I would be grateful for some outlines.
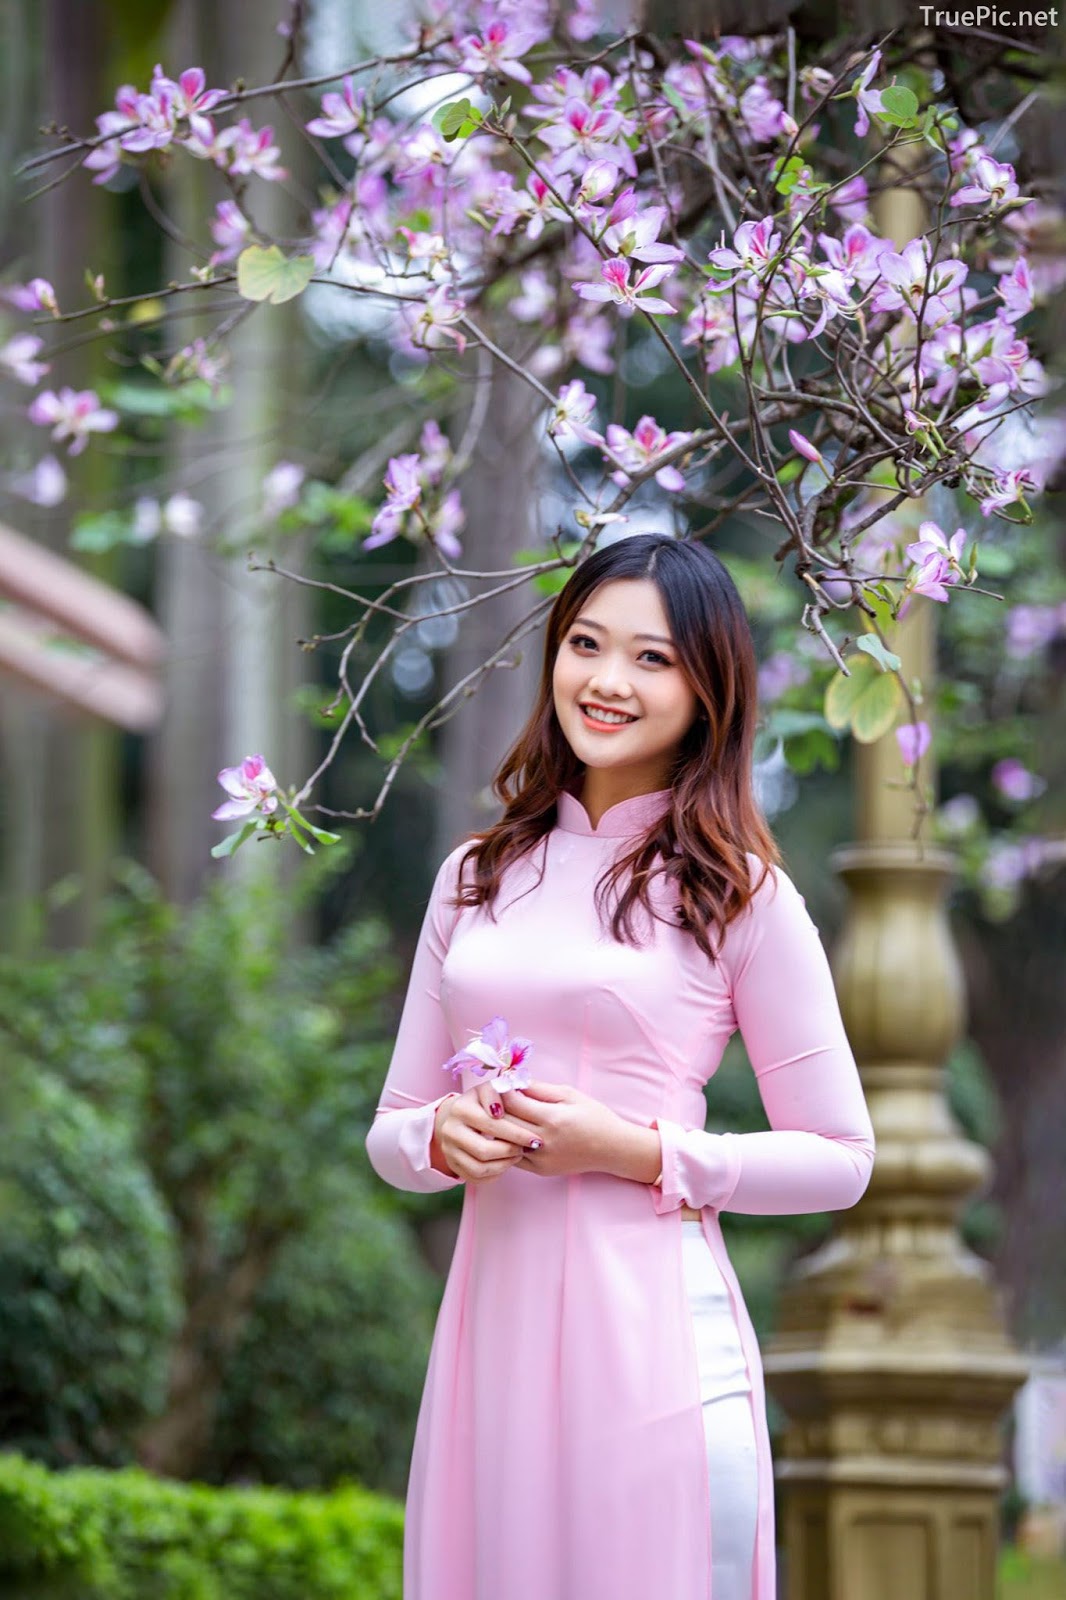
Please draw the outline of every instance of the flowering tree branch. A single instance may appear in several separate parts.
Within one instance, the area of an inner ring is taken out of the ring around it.
[[[544,614],[543,585],[561,582],[603,534],[650,500],[714,510],[707,532],[731,518],[771,520],[784,534],[772,553],[801,583],[796,613],[826,660],[822,729],[874,740],[897,724],[904,778],[915,790],[917,826],[929,807],[917,770],[929,732],[891,644],[892,626],[913,601],[980,595],[974,521],[1025,522],[1064,449],[1061,422],[1035,407],[1052,386],[1023,326],[1056,285],[1058,268],[1031,259],[1049,209],[997,155],[1040,93],[1002,64],[998,132],[970,128],[936,74],[939,60],[926,35],[899,30],[868,51],[808,44],[795,34],[662,41],[636,29],[611,38],[595,0],[560,6],[541,0],[432,0],[406,49],[361,60],[335,76],[294,76],[303,6],[292,6],[284,58],[274,83],[211,89],[197,67],[170,77],[158,66],[147,91],[124,85],[87,138],[55,130],[56,146],[25,163],[27,173],[74,155],[100,185],[133,164],[155,223],[181,242],[146,180],[154,167],[190,158],[214,166],[227,192],[205,224],[215,248],[190,239],[191,278],[143,296],[112,295],[95,279],[91,305],[62,309],[42,278],[4,290],[10,306],[35,320],[0,351],[13,380],[38,388],[49,369],[42,330],[87,319],[127,339],[136,306],[214,291],[221,319],[213,333],[146,367],[161,385],[222,391],[228,333],[238,320],[316,288],[378,306],[377,340],[436,385],[431,416],[385,461],[383,497],[361,539],[366,552],[401,539],[423,549],[431,566],[374,601],[343,587],[359,615],[342,633],[336,729],[320,766],[280,807],[268,786],[241,836],[300,830],[287,807],[306,805],[351,725],[376,750],[361,708],[404,637],[427,619],[459,615],[514,587],[533,583],[542,593],[485,664],[426,712],[388,763],[374,807],[351,815],[376,816],[412,741],[450,715]],[[462,568],[463,478],[488,415],[491,368],[507,369],[537,394],[561,479],[574,490],[573,525],[554,531],[555,553],[527,551],[518,570],[473,573]],[[298,124],[322,178],[297,239],[271,239],[251,218],[251,187],[288,179],[271,126],[254,127],[246,112],[273,98],[292,116],[296,96],[323,89]],[[623,351],[641,351],[677,376],[692,426],[669,429],[652,415],[599,423],[603,379],[616,375]],[[124,422],[105,394],[39,388],[27,414],[73,454]],[[874,231],[869,206],[878,193],[904,183],[921,195],[933,224],[900,248]],[[325,489],[284,461],[271,488],[272,515],[298,520]],[[457,450],[439,426],[440,395],[472,380],[474,397]],[[394,627],[357,685],[351,677],[371,619],[388,618]],[[446,76],[445,95],[434,111],[400,112],[401,92]],[[922,501],[932,492],[955,494],[959,529],[948,538]],[[440,579],[457,582],[464,598],[411,610],[413,592],[441,596]],[[334,586],[267,561],[271,571],[338,593]]]

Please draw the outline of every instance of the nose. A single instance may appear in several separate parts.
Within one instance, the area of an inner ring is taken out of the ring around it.
[[[625,700],[631,696],[631,686],[623,664],[617,663],[609,656],[603,656],[597,664],[597,670],[590,678],[590,692],[594,691],[607,700],[612,699]]]

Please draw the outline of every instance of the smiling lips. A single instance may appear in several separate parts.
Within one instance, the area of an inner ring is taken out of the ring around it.
[[[580,707],[585,725],[601,731],[607,730],[613,731],[627,726],[637,719],[629,714],[597,707],[589,703]]]

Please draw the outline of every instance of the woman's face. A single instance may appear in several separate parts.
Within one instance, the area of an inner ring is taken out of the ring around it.
[[[659,592],[651,579],[622,579],[605,582],[588,597],[563,637],[553,667],[553,698],[558,721],[573,751],[590,772],[617,774],[634,793],[667,787],[677,749],[700,709],[699,700],[683,673]],[[582,709],[590,705],[626,715],[626,720],[595,720]]]

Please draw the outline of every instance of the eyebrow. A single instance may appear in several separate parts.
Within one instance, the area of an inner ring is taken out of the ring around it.
[[[663,643],[673,648],[673,641],[667,637],[645,633],[639,633],[631,636],[635,640],[650,640]],[[603,625],[588,618],[580,616],[574,619],[574,624],[580,624],[601,631],[606,631]]]

